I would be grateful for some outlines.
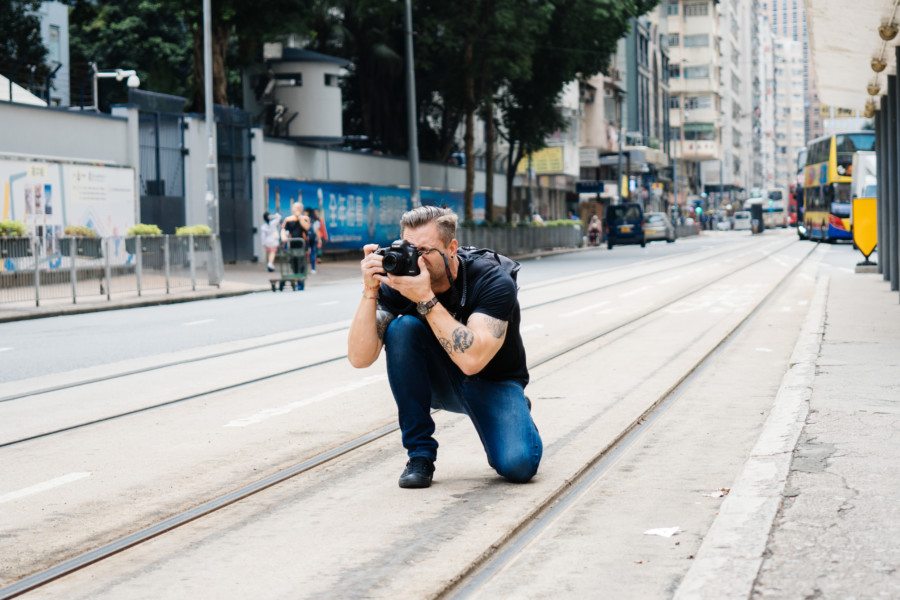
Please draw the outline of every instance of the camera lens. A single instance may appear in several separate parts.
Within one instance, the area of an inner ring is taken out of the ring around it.
[[[396,253],[390,252],[385,254],[382,262],[382,266],[387,273],[392,273],[396,270],[398,258]]]

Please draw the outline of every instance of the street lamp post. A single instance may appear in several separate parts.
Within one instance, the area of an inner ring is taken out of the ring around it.
[[[218,201],[216,191],[217,163],[217,152],[213,132],[214,122],[212,56],[211,23],[211,0],[203,0],[204,97],[205,117],[205,130],[208,148],[208,156],[206,168],[206,191],[205,198],[207,209],[207,221],[214,234],[219,235]]]
[[[98,86],[98,79],[105,78],[113,78],[119,81],[126,80],[126,85],[130,88],[134,89],[140,87],[140,80],[135,70],[130,70],[116,69],[113,71],[99,71],[96,63],[91,63],[91,67],[93,72],[92,80],[93,88],[93,107],[96,112],[99,112]]]
[[[410,175],[410,191],[413,208],[420,204],[419,181],[419,160],[417,138],[416,98],[415,85],[413,41],[413,34],[411,0],[405,0],[405,12],[404,16],[405,26],[406,89],[407,95],[408,148],[408,155]]]
[[[617,193],[616,197],[620,205],[623,202],[624,196],[622,192],[623,178],[623,152],[624,122],[623,97],[626,93],[620,89],[617,92],[617,115],[619,128],[618,143],[617,166]]]

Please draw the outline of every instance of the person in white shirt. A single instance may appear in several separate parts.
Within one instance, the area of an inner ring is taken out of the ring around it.
[[[277,250],[280,243],[280,224],[281,216],[277,213],[264,212],[263,217],[263,224],[260,229],[262,244],[266,255],[267,265],[267,270],[272,273],[275,270],[274,265],[274,261]]]

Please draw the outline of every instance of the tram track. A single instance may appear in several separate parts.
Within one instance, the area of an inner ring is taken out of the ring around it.
[[[258,343],[244,347],[173,361],[168,361],[157,364],[84,379],[64,384],[42,387],[15,394],[0,396],[0,404],[8,402],[115,380],[194,363],[196,363],[283,345],[349,330],[348,324],[342,323],[324,330],[267,342]],[[522,312],[548,305],[574,297],[582,296],[663,272],[672,267],[664,267],[653,271],[583,290],[562,298],[551,299],[521,307]],[[607,269],[593,270],[521,287],[520,292],[526,292],[598,275],[604,275],[622,270],[632,269],[636,266],[629,264]],[[736,247],[678,265],[678,268],[684,268],[719,257],[727,253],[734,253],[755,245],[755,242],[749,242]],[[681,258],[684,254],[675,256],[665,256],[641,262],[638,266],[642,266],[652,262],[659,262]],[[270,375],[289,374],[308,367],[300,367]],[[255,378],[244,383],[252,383],[264,378]],[[702,248],[685,254],[704,252]],[[211,393],[222,390],[212,390]]]
[[[289,369],[281,370],[238,382],[190,394],[129,410],[18,438],[0,443],[0,449],[7,448],[131,416],[238,389],[251,385],[267,382],[278,378],[322,366],[336,363],[346,358],[346,353],[340,355]],[[700,290],[721,277],[713,277],[703,281],[683,295],[668,299],[641,313],[637,317],[625,319],[598,334],[591,333],[581,338],[575,346],[563,348],[528,365],[530,369],[566,354],[574,348],[609,334],[653,313]],[[595,287],[557,298],[532,304],[522,308],[522,312],[562,302],[590,293],[598,292],[657,274],[659,270]],[[747,264],[740,267],[725,276],[729,276],[758,263],[794,244],[793,240],[779,246]],[[697,263],[719,257],[725,252],[678,266],[685,268]],[[304,335],[304,339],[324,334]],[[337,333],[347,328],[341,328],[328,333]]]
[[[818,248],[813,247],[786,273],[775,284],[758,303],[688,370],[612,440],[599,451],[571,477],[524,517],[517,525],[489,546],[487,550],[432,597],[442,600],[456,600],[472,598],[495,576],[512,564],[543,532],[548,530],[564,514],[577,505],[595,483],[606,475],[616,464],[668,410],[689,387],[703,375],[716,358],[720,356],[789,281],[791,277]]]
[[[247,485],[196,506],[143,529],[22,579],[0,590],[0,600],[14,597],[121,552],[276,485],[368,445],[397,430],[396,424],[382,426]],[[528,529],[527,522],[539,517],[565,497],[601,465],[603,460],[612,460],[614,450],[618,447],[624,448],[650,424],[645,422],[673,402],[679,390],[686,386],[705,364],[729,342],[776,292],[788,278],[815,251],[814,246],[781,278],[756,306],[689,370],[613,441],[598,453],[591,461],[538,508],[531,512],[514,531],[492,547],[503,548]],[[710,282],[704,282],[673,299],[633,316],[599,332],[583,338],[561,350],[531,363],[528,368],[533,369],[579,349],[629,325],[634,324],[659,311],[704,289]],[[463,584],[491,560],[497,551],[489,550],[441,594],[463,588]],[[730,277],[793,245],[791,242],[718,278],[718,280]]]

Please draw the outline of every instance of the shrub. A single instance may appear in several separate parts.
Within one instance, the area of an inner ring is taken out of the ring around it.
[[[25,237],[27,232],[26,226],[22,221],[4,220],[0,220],[0,237]]]
[[[149,224],[144,224],[138,223],[128,229],[126,235],[130,237],[139,236],[157,236],[162,235],[162,231],[157,225]]]
[[[175,236],[187,236],[191,235],[198,236],[212,235],[212,230],[208,225],[202,224],[186,226],[176,228]]]
[[[91,227],[76,225],[71,225],[64,228],[64,234],[67,236],[78,237],[93,238],[98,237],[96,232]]]

